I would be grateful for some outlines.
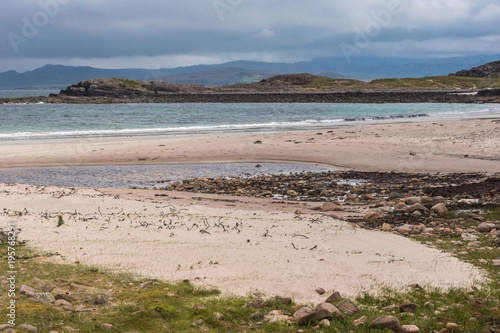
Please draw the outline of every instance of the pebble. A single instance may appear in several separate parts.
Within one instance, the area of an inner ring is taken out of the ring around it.
[[[256,312],[252,314],[251,313],[250,319],[254,321],[261,321],[265,319],[264,314],[263,314],[260,312]]]
[[[318,287],[317,289],[316,287],[316,292],[320,295],[326,294],[325,293],[326,291],[322,288]]]
[[[344,211],[344,208],[339,205],[336,204],[331,202],[327,202],[323,204],[322,209],[323,212],[336,211]]]
[[[41,287],[41,290],[44,292],[52,292],[57,286],[54,284],[52,283],[48,283],[46,284]]]
[[[400,306],[400,310],[403,312],[407,312],[414,313],[420,308],[420,305],[413,303],[408,303]]]
[[[38,332],[38,328],[34,326],[27,324],[20,324],[22,325],[17,326],[21,329],[32,332]]]
[[[420,332],[420,328],[418,326],[414,325],[403,325],[402,328],[404,332],[413,333],[418,333]]]
[[[448,322],[445,327],[449,330],[453,332],[454,331],[458,331],[459,329],[459,325],[455,323],[451,322]]]
[[[111,330],[115,327],[111,324],[107,323],[103,323],[102,325],[101,323],[101,328],[105,330]]]
[[[200,326],[205,324],[205,320],[201,319],[199,319],[195,321],[190,325],[193,326]]]
[[[103,296],[101,295],[96,295],[93,299],[93,301],[92,299],[93,304],[97,305],[101,305],[105,303],[105,300]]]
[[[219,321],[221,321],[225,320],[225,316],[222,314],[218,312],[214,314],[215,318]]]

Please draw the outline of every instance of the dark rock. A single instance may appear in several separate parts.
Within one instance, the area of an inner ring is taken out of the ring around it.
[[[55,284],[49,283],[44,285],[41,288],[41,290],[44,292],[51,292],[56,288],[58,287]]]
[[[320,295],[326,294],[325,293],[326,291],[322,288],[318,287],[317,289],[316,287],[316,292]]]
[[[100,305],[105,304],[105,300],[103,296],[101,295],[97,295],[93,298],[92,303],[96,305]]]
[[[253,313],[250,317],[251,320],[256,321],[261,321],[265,319],[264,314],[263,314],[260,312],[257,312]]]
[[[389,329],[397,333],[402,333],[403,331],[401,326],[397,318],[393,316],[383,316],[374,320],[370,325],[371,328],[376,329],[384,330],[385,329]]]
[[[316,310],[317,311],[322,310],[326,310],[330,312],[335,319],[341,320],[343,319],[343,315],[337,307],[330,303],[325,302],[317,305]]]
[[[271,302],[270,301],[266,301],[260,298],[251,301],[245,305],[246,308],[250,308],[261,309],[271,306]]]
[[[329,303],[334,304],[339,300],[342,299],[342,298],[339,292],[337,291],[336,291],[326,299],[325,302]]]
[[[406,312],[415,313],[420,307],[420,305],[413,303],[408,303],[406,304],[400,305],[400,309],[402,312]]]
[[[352,302],[348,300],[344,300],[337,305],[337,308],[348,315],[348,316],[352,316],[356,314],[360,311],[358,306]]]
[[[332,315],[329,311],[325,310],[320,310],[312,313],[303,317],[302,317],[298,320],[298,324],[301,326],[310,325],[314,325],[321,321],[321,320],[326,319],[330,320],[332,319]]]

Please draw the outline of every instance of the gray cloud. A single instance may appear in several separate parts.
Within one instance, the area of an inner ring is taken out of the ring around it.
[[[137,67],[144,67],[148,58],[161,61],[170,59],[175,65],[190,65],[189,61],[214,61],[240,59],[264,60],[275,59],[307,59],[317,56],[342,55],[341,45],[353,45],[364,55],[384,55],[384,47],[390,47],[390,56],[433,56],[432,44],[437,46],[440,54],[446,55],[446,43],[450,44],[450,55],[469,55],[479,53],[499,53],[497,20],[500,13],[500,6],[496,0],[315,0],[308,2],[301,0],[145,0],[141,1],[121,0],[3,0],[0,18],[0,71],[7,70],[6,66],[28,67],[52,59],[69,64],[102,59],[103,64],[112,64],[114,59],[121,59],[119,63],[133,64],[136,58]],[[360,34],[365,34],[366,43],[356,45]],[[161,63],[161,67],[168,67],[169,63]]]

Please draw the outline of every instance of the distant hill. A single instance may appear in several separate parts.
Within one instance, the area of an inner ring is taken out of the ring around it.
[[[79,67],[56,65],[47,65],[32,71],[21,73],[10,71],[0,73],[0,89],[12,89],[31,86],[71,85],[76,82],[97,78],[109,78],[118,77],[150,81],[161,80],[168,82],[195,83],[207,85],[220,85],[255,82],[275,74],[309,73],[342,79],[349,78],[355,78],[365,81],[378,78],[395,78],[437,76],[455,72],[465,68],[472,68],[499,59],[500,55],[488,55],[471,57],[453,58],[415,59],[372,57],[354,57],[349,61],[343,57],[327,57],[293,63],[273,63],[253,61],[234,61],[221,64],[189,66],[185,67],[154,69],[104,69],[89,67]]]
[[[157,78],[162,81],[172,83],[195,83],[207,86],[219,86],[240,83],[248,83],[257,82],[274,75],[279,74],[279,72],[268,70],[249,70],[244,68],[234,67],[228,67],[220,69],[209,70],[192,73],[180,74],[164,76]]]
[[[469,70],[462,70],[455,73],[450,74],[450,76],[472,77],[481,78],[500,78],[500,61],[491,62],[477,67],[475,67]]]

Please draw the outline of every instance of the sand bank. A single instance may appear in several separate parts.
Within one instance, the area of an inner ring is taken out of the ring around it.
[[[481,273],[474,267],[438,250],[425,247],[409,239],[389,233],[371,231],[355,228],[333,216],[311,210],[320,203],[290,204],[261,199],[224,197],[223,201],[213,196],[201,196],[203,200],[194,200],[191,193],[170,193],[171,197],[158,197],[156,191],[118,189],[112,190],[80,189],[2,184],[0,188],[2,207],[7,208],[0,215],[1,224],[6,225],[8,221],[15,221],[21,230],[20,238],[29,240],[28,244],[43,251],[58,252],[64,256],[63,261],[71,263],[78,261],[86,265],[100,267],[110,270],[133,273],[146,277],[173,281],[187,279],[201,285],[218,287],[226,294],[246,295],[255,291],[270,295],[292,296],[297,301],[320,301],[324,298],[314,291],[316,287],[323,287],[329,292],[336,290],[351,298],[363,291],[377,292],[383,287],[402,289],[412,283],[428,286],[444,287],[459,286],[468,287],[481,277]],[[61,227],[57,227],[58,215],[62,215],[65,222]],[[299,215],[293,214],[298,207],[304,212]],[[25,211],[21,217],[14,211]]]
[[[247,134],[219,134],[207,135],[105,138],[88,138],[56,140],[10,141],[0,142],[1,167],[10,167],[92,165],[119,165],[237,162],[295,162],[316,163],[350,169],[373,171],[444,172],[500,172],[500,122],[496,119],[460,120],[428,119],[428,121],[391,123],[335,128],[323,128],[313,131]]]

